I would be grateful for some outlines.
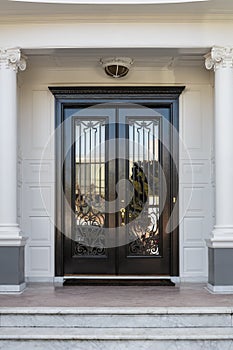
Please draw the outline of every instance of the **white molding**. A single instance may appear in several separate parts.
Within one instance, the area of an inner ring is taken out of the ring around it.
[[[215,294],[233,294],[233,285],[228,285],[224,286],[226,285],[220,286],[214,286],[208,283],[207,284],[206,291],[207,289],[210,293]]]
[[[64,277],[54,277],[53,280],[54,284],[63,284],[64,280]]]
[[[26,276],[25,278],[26,282],[31,283],[53,283],[54,281],[54,277],[42,277],[30,276]]]
[[[21,293],[26,287],[26,283],[21,283],[23,284],[15,285],[0,285],[0,294],[11,293]]]
[[[229,225],[219,226],[220,225],[215,225],[210,237],[211,238],[206,240],[207,247],[212,248],[233,248],[233,226]]]
[[[231,248],[232,250],[233,246],[233,240],[229,237],[223,237],[219,239],[206,239],[206,244],[208,248],[222,248],[224,249]]]
[[[188,277],[182,276],[184,277],[180,277],[180,282],[183,283],[207,283],[208,279],[208,276],[186,276]]]
[[[94,278],[107,279],[107,278],[114,279],[141,279],[145,280],[152,279],[161,279],[159,278],[166,279],[171,279],[172,282],[178,284],[176,283],[180,283],[180,277],[176,276],[154,276],[156,277],[150,276],[119,276],[110,276],[112,277],[106,276],[85,276],[82,275],[78,276],[68,276],[56,277],[58,276],[52,277],[34,277],[28,276],[25,278],[26,282],[33,283],[46,283],[63,284],[64,280],[67,279],[90,279]]]
[[[0,236],[0,247],[5,246],[3,247],[8,246],[24,246],[26,245],[27,237],[19,236],[14,237],[10,237],[6,235],[5,236],[1,235]]]

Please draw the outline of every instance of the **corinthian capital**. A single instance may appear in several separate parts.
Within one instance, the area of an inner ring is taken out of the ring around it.
[[[210,53],[205,56],[205,65],[208,70],[212,69],[216,70],[219,68],[233,68],[233,47],[213,47]]]
[[[20,49],[1,49],[0,47],[0,69],[4,68],[7,69],[12,69],[17,72],[19,70],[23,71],[24,70],[26,69],[26,62],[25,58],[21,55],[21,53]]]

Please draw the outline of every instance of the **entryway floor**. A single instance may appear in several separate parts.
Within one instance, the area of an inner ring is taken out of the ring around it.
[[[229,294],[219,295],[209,293],[205,288],[206,284],[183,283],[174,287],[144,286],[80,286],[68,286],[64,287],[60,285],[56,285],[45,283],[32,283],[27,285],[26,290],[20,294],[0,294],[0,307],[224,307],[233,307],[233,295]]]

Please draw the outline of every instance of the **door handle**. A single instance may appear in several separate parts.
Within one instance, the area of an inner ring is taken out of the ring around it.
[[[126,209],[125,208],[121,208],[120,210],[121,216],[121,221],[122,219],[121,226],[125,226],[125,215]]]

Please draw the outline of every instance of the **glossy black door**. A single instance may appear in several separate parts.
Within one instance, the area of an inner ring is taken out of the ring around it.
[[[169,221],[172,206],[171,193],[171,179],[172,159],[170,158],[171,142],[170,137],[172,130],[170,108],[156,108],[151,109],[139,108],[118,108],[119,131],[118,134],[120,140],[118,144],[119,150],[118,154],[124,156],[118,160],[118,181],[122,179],[126,179],[133,185],[129,196],[125,191],[125,197],[122,204],[129,203],[122,207],[119,214],[118,240],[122,234],[125,240],[125,245],[120,243],[117,252],[117,259],[118,263],[116,267],[118,274],[169,274],[171,261],[171,233],[166,233],[167,226]],[[124,145],[122,140],[126,140]]]
[[[60,193],[57,197],[57,220],[61,229],[57,229],[56,250],[56,275],[94,274],[125,275],[178,275],[178,229],[174,228],[171,233],[166,231],[174,205],[174,199],[177,195],[178,176],[174,162],[178,163],[178,97],[182,89],[175,90],[167,96],[167,90],[159,90],[164,93],[145,98],[136,94],[128,101],[127,94],[114,101],[101,94],[97,100],[102,103],[94,106],[93,94],[78,95],[79,88],[70,91],[67,87],[67,96],[58,88],[51,88],[57,99],[57,125],[64,124],[57,139],[57,173],[62,166],[62,192],[57,181],[57,188]]]
[[[116,135],[116,108],[99,108],[75,109],[67,107],[64,111],[64,165],[64,227],[64,274],[75,274],[79,273],[96,274],[115,274],[115,235],[113,236],[111,231],[115,229],[116,225],[116,216],[113,209],[109,210],[109,203],[114,202],[116,177],[115,170],[115,155],[112,162],[108,160],[110,153],[114,151],[114,147],[109,148],[109,144],[114,146]]]

